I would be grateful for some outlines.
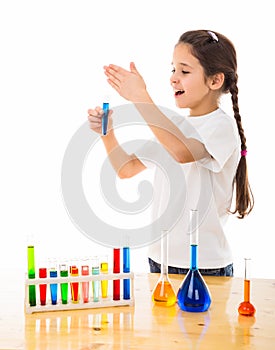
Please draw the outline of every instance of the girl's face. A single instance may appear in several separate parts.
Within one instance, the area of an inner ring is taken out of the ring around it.
[[[203,68],[196,57],[192,55],[188,44],[180,43],[174,49],[172,66],[173,65],[172,75],[170,79],[171,85],[173,87],[176,106],[180,108],[190,108],[190,115],[196,116],[206,114],[211,112],[218,108],[218,98],[217,91],[212,89],[212,79],[205,77]]]

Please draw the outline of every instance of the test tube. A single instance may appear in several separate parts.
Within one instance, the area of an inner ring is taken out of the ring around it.
[[[71,292],[72,302],[74,303],[78,303],[79,301],[79,282],[71,282]],[[79,270],[77,266],[71,266],[70,270],[70,274],[72,277],[79,276]]]
[[[120,249],[118,248],[114,248],[113,251],[113,273],[120,273]],[[120,281],[119,279],[117,280],[113,280],[113,300],[120,300]]]
[[[107,134],[108,122],[109,106],[109,102],[103,102],[103,111],[104,113],[102,119],[102,134],[105,135]]]
[[[45,304],[46,306],[46,300],[47,288],[47,284],[39,284],[40,298],[40,305],[44,306]],[[39,278],[47,278],[47,268],[39,268]]]
[[[61,300],[62,304],[67,304],[68,302],[68,283],[62,283],[60,284],[61,290]],[[68,277],[68,268],[67,264],[63,263],[61,264],[60,265],[60,277]]]
[[[31,279],[35,279],[35,260],[34,245],[30,243],[27,248],[28,267],[28,278]],[[36,286],[34,285],[29,285],[29,300],[30,306],[36,306]]]
[[[83,282],[82,283],[82,298],[84,303],[88,303],[89,301],[89,281],[85,281]],[[82,276],[86,276],[89,275],[89,266],[88,261],[86,258],[81,267],[81,274]]]
[[[58,284],[56,283],[51,283],[50,285],[51,299],[52,305],[56,305],[57,303],[57,298]],[[57,270],[56,261],[54,260],[50,262],[50,266],[49,271],[50,278],[57,278]]]
[[[94,302],[98,302],[99,300],[99,280],[95,280],[97,281],[92,281],[93,295],[93,300]],[[92,257],[92,275],[99,275],[99,270],[100,272],[99,265],[99,261],[98,257],[94,257],[93,259]]]
[[[100,268],[100,272],[103,274],[108,274],[108,256],[103,256],[101,259]],[[102,280],[101,283],[101,294],[102,298],[107,298],[108,294],[108,280]]]
[[[123,272],[125,273],[129,273],[130,271],[130,248],[128,247],[123,247]],[[123,282],[123,299],[127,299],[126,300],[130,299],[130,279],[124,279]]]

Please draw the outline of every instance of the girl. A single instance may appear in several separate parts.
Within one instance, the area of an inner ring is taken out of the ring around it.
[[[172,64],[173,68],[170,80],[177,107],[189,109],[189,115],[185,117],[170,119],[155,105],[147,91],[146,85],[134,63],[130,63],[130,71],[112,64],[104,67],[108,83],[124,98],[134,104],[169,157],[178,163],[182,169],[186,186],[186,200],[182,215],[170,231],[169,258],[169,273],[187,273],[189,266],[189,243],[188,232],[189,210],[195,205],[199,209],[200,219],[200,240],[199,267],[202,274],[233,276],[232,254],[224,232],[224,225],[230,213],[237,214],[239,218],[244,218],[252,210],[254,202],[248,181],[246,162],[247,146],[238,106],[237,67],[236,52],[234,46],[224,35],[206,30],[196,30],[183,33],[174,48]],[[117,142],[110,117],[108,135],[101,137],[113,166],[120,178],[129,178],[146,169],[150,164],[138,158],[141,152],[128,155]],[[160,272],[160,254],[159,241],[149,247],[150,272]],[[104,111],[99,107],[87,110],[91,129],[101,133],[101,119]],[[220,95],[229,92],[231,96],[234,114],[234,119],[227,115],[219,106]],[[156,214],[165,204],[164,178],[156,174],[158,193]],[[236,200],[234,209],[230,212],[234,187]],[[172,204],[176,207],[181,202],[179,197]]]

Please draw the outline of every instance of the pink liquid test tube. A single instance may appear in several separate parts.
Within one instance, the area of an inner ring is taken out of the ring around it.
[[[89,281],[85,281],[83,282],[82,283],[82,298],[84,303],[88,303],[89,301]],[[82,265],[81,268],[81,274],[82,276],[86,276],[89,275],[89,265]]]
[[[47,286],[47,285],[48,284],[39,284],[40,298],[40,303],[42,306],[46,305]],[[47,268],[39,268],[39,278],[47,278]]]

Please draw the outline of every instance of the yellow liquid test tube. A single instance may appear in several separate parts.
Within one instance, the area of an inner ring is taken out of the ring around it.
[[[105,256],[101,258],[100,267],[100,272],[103,274],[108,274],[108,258],[109,257]],[[108,294],[108,280],[102,280],[101,283],[101,294],[102,298],[107,298]]]

